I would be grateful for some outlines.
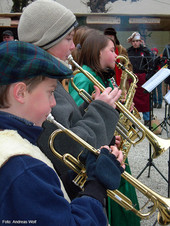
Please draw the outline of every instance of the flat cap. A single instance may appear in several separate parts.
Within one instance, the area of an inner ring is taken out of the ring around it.
[[[14,36],[13,32],[10,30],[5,30],[2,34],[2,36]]]
[[[61,79],[68,78],[72,77],[72,71],[64,63],[57,59],[41,48],[29,43],[18,41],[14,41],[10,42],[4,42],[0,43],[0,85],[5,85],[17,82],[29,78],[35,77],[40,75],[43,76],[56,79]]]

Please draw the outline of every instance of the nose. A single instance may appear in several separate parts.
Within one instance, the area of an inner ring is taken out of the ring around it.
[[[52,108],[56,105],[56,101],[54,95],[53,95],[50,102],[50,107]]]
[[[73,41],[72,42],[72,43],[70,47],[70,51],[74,50],[75,49],[75,45]]]

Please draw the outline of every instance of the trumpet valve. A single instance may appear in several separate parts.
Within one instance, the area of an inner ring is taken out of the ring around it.
[[[76,186],[79,186],[82,190],[87,179],[86,170],[87,169],[83,168],[82,169],[77,175],[74,179],[73,182]]]

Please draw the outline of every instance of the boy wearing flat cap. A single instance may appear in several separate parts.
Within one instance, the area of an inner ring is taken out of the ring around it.
[[[69,199],[50,161],[40,150],[36,145],[38,137],[42,131],[41,125],[56,104],[54,93],[57,83],[56,79],[61,78],[70,78],[72,71],[45,51],[40,48],[28,43],[17,42],[3,42],[0,46],[0,150],[0,188],[1,192],[0,199],[0,219],[1,225],[6,224],[19,224],[23,225],[32,222],[36,225],[43,226],[65,225],[66,226],[85,225],[106,225],[106,219],[103,210],[104,199],[106,196],[106,188],[115,189],[119,186],[121,173],[123,169],[120,165],[123,159],[122,153],[113,148],[109,151],[107,146],[101,149],[101,153],[98,158],[89,152],[86,163],[88,179],[84,190],[70,203],[65,199]],[[103,172],[113,179],[99,178],[100,172],[98,168],[105,171]],[[103,164],[109,165],[110,172],[104,170]]]
[[[14,36],[13,32],[9,30],[5,30],[2,34],[3,41],[14,41]]]
[[[100,148],[100,146],[111,143],[116,125],[119,119],[119,114],[115,109],[115,102],[120,97],[121,91],[116,88],[110,92],[108,87],[101,95],[99,88],[96,88],[96,94],[92,103],[88,105],[85,103],[79,107],[76,104],[70,94],[66,91],[59,81],[57,87],[54,93],[56,101],[56,105],[51,112],[56,120],[82,138],[87,142],[96,148]],[[26,7],[20,18],[18,29],[18,36],[20,41],[32,43],[44,49],[52,55],[64,61],[66,61],[71,52],[75,47],[73,41],[74,29],[77,24],[75,16],[71,11],[55,1],[49,0],[37,0]],[[68,169],[60,160],[53,156],[48,144],[48,139],[51,134],[57,127],[46,121],[43,125],[45,129],[39,140],[39,146],[43,151],[52,161],[59,174],[59,176],[63,178]],[[55,138],[55,147],[59,150],[61,154],[66,153],[69,149],[69,153],[77,157],[80,152],[85,149],[85,148],[66,135],[62,133]]]

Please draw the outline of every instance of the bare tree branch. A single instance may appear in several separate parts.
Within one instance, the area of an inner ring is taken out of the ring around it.
[[[90,7],[91,12],[99,13],[103,12],[101,13],[105,12],[104,13],[108,12],[109,9],[106,9],[106,4],[110,2],[114,3],[115,2],[119,0],[93,0],[83,1],[85,0],[81,1],[87,6]],[[139,0],[131,0],[131,2],[135,2]],[[128,1],[126,0],[121,0],[124,1]]]
[[[33,2],[33,0],[11,0],[13,1],[13,5],[11,11],[12,12],[22,12],[23,8],[27,6],[29,3]]]

